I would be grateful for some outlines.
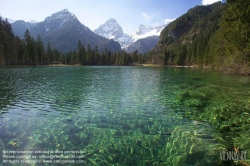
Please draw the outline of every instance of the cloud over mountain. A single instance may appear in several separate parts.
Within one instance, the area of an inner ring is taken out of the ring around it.
[[[202,2],[202,5],[208,5],[219,1],[221,0],[202,0],[201,4]]]

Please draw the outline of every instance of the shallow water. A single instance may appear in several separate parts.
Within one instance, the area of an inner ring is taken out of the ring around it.
[[[208,71],[203,71],[195,69],[177,68],[145,67],[95,67],[68,66],[64,67],[0,67],[0,150],[20,150],[67,151],[71,150],[80,151],[85,151],[85,165],[203,165],[228,164],[234,161],[222,161],[220,157],[220,151],[239,147],[243,150],[250,150],[250,81],[249,77],[234,76]],[[0,158],[0,164],[4,159]],[[246,158],[250,159],[249,153]]]

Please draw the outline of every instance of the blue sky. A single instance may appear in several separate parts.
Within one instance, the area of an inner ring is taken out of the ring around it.
[[[75,14],[81,23],[93,30],[97,28],[107,20],[110,18],[115,18],[122,27],[124,32],[129,34],[135,32],[140,24],[149,25],[160,25],[164,24],[165,20],[178,18],[183,14],[187,12],[189,9],[198,5],[205,5],[213,3],[220,0],[143,0],[75,0],[7,0],[0,0],[0,15],[14,20],[23,20],[27,21],[31,20],[42,21],[48,16],[56,12],[60,11],[64,9],[68,9],[71,13]]]

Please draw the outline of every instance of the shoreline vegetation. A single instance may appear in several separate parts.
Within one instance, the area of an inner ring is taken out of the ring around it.
[[[148,63],[132,63],[124,65],[111,64],[109,65],[100,64],[96,65],[83,65],[79,63],[73,64],[66,64],[60,63],[56,63],[54,64],[34,65],[24,64],[13,64],[15,65],[10,64],[8,65],[4,64],[0,64],[0,68],[2,66],[45,66],[56,67],[73,66],[134,66],[151,67],[165,67],[182,68],[189,68],[209,70],[219,72],[226,74],[238,75],[245,76],[250,76],[250,70],[249,68],[248,72],[244,71],[238,71],[234,69],[236,68],[220,69],[216,69],[210,65],[206,65],[200,66],[196,64],[197,65],[171,65],[165,64],[167,65],[162,64]]]
[[[0,65],[0,67],[3,66],[36,66],[40,66],[57,67],[62,67],[69,66],[67,67],[74,66],[134,66],[151,67],[164,67],[181,68],[189,68],[209,70],[219,72],[226,74],[238,75],[245,76],[249,76],[250,71],[249,69],[249,72],[243,72],[241,73],[233,71],[233,69],[222,70],[220,69],[216,69],[211,66],[207,65],[202,66],[202,67],[198,65],[165,65],[149,63],[141,64],[137,64],[119,65],[114,64],[112,65],[90,65],[72,64],[68,64],[56,63],[58,64],[54,64],[38,65]]]
[[[208,65],[205,65],[201,67],[198,65],[163,65],[157,64],[147,63],[145,64],[135,64],[125,65],[128,66],[134,66],[151,67],[165,67],[182,68],[191,68],[200,69],[211,70],[224,73],[227,74],[239,75],[244,76],[249,76],[250,70],[249,73],[244,72],[240,73],[238,73],[234,71],[223,70],[215,69],[212,67]],[[46,66],[61,66],[59,67],[64,66],[83,66],[80,64],[69,65],[65,64],[51,64]],[[122,66],[120,65],[108,65],[111,66]]]

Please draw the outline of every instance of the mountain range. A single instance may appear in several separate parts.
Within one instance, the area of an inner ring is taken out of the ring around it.
[[[96,44],[100,50],[104,50],[106,48],[113,52],[122,51],[119,43],[112,39],[110,40],[96,34],[87,27],[81,23],[79,21],[75,15],[71,13],[66,9],[53,14],[45,19],[44,21],[36,23],[25,22],[20,20],[12,23],[12,27],[15,34],[21,38],[24,38],[24,34],[27,28],[31,34],[35,39],[39,35],[45,44],[49,42],[52,48],[54,48],[62,52],[66,52],[73,51],[77,48],[77,44],[78,40],[87,47],[89,43],[93,48]]]
[[[145,53],[149,51],[153,48],[154,48],[157,43],[161,32],[170,22],[168,22],[165,24],[157,26],[149,26],[143,25],[141,24],[134,34],[130,34],[124,33],[122,28],[114,18],[107,20],[104,24],[100,25],[97,29],[94,30],[95,33],[108,39],[114,39],[114,40],[119,42],[121,46],[122,49],[130,53],[136,50],[137,50],[142,53]],[[147,40],[144,42],[148,44],[145,45],[139,45],[137,44],[143,42],[143,40]]]
[[[141,24],[137,30],[132,34],[128,34],[124,33],[122,28],[114,18],[111,18],[94,30],[94,32],[84,25],[80,23],[76,16],[68,11],[69,10],[65,9],[56,13],[55,13],[48,17],[43,21],[39,22],[32,20],[28,22],[21,20],[14,21],[13,19],[11,24],[15,35],[16,35],[23,39],[26,29],[28,29],[31,35],[35,38],[39,35],[45,44],[50,43],[51,47],[57,49],[62,52],[72,51],[76,49],[78,40],[82,40],[81,41],[86,47],[89,43],[93,47],[96,45],[98,45],[99,50],[103,50],[107,48],[112,51],[121,51],[123,50],[129,53],[133,52],[136,50],[141,53],[146,53],[155,47],[159,39],[160,32],[169,24],[167,23],[163,25],[155,26],[146,26]]]

